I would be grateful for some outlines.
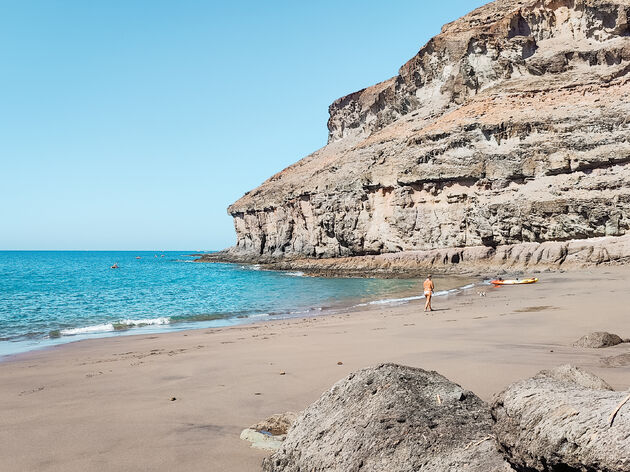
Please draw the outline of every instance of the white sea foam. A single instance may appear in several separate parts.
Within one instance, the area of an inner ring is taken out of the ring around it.
[[[294,271],[292,272],[285,272],[284,274],[288,276],[301,277],[302,277],[305,275],[304,272],[298,271]]]
[[[355,305],[357,307],[376,305],[395,304],[401,304],[406,303],[412,301],[421,300],[425,298],[423,294],[414,296],[399,298],[383,299],[362,303]],[[433,296],[443,296],[448,295],[469,289],[474,288],[476,284],[469,284],[464,286],[447,290],[443,290],[434,292]]]
[[[131,327],[135,326],[158,325],[170,324],[170,318],[166,317],[158,317],[160,318],[144,319],[134,320],[130,319],[122,320],[116,324],[126,325]]]
[[[102,324],[83,327],[76,328],[72,328],[60,330],[60,334],[64,336],[70,335],[85,334],[91,333],[102,332],[114,331],[114,325],[110,323],[108,324]]]
[[[386,299],[376,300],[358,305],[359,306],[377,305],[386,304],[404,303],[410,301],[418,300],[424,298],[423,294],[422,296],[415,296],[400,298]]]
[[[170,319],[166,317],[160,317],[158,318],[133,320],[129,319],[121,320],[115,323],[108,323],[75,328],[64,329],[59,331],[60,335],[65,336],[103,332],[108,332],[115,331],[117,326],[126,326],[130,328],[137,326],[160,325],[170,324]]]

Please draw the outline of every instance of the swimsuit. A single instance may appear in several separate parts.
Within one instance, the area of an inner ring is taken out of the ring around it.
[[[427,281],[429,280],[425,281],[423,285],[425,298],[432,294],[433,290],[433,285],[432,281]]]

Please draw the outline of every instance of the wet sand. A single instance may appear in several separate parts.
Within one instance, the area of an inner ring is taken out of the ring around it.
[[[0,454],[2,471],[236,471],[259,470],[263,454],[239,439],[240,430],[272,414],[306,407],[333,383],[355,369],[384,362],[396,362],[437,371],[488,400],[510,382],[567,362],[590,369],[619,390],[630,388],[630,343],[599,350],[570,347],[572,342],[591,331],[606,330],[630,338],[630,267],[613,267],[566,273],[541,274],[537,285],[510,287],[476,287],[458,295],[434,299],[435,312],[424,315],[420,301],[397,306],[383,305],[351,313],[219,329],[117,337],[83,341],[18,356],[0,363]]]

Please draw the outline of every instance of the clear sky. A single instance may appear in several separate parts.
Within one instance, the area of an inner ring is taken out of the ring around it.
[[[236,242],[231,217],[225,212],[228,205],[278,171],[326,144],[327,107],[334,99],[396,75],[398,68],[446,24],[486,2],[475,0],[449,0],[441,2],[395,0],[391,2],[360,0],[301,2],[294,1],[98,0],[0,0],[0,249],[221,249]]]

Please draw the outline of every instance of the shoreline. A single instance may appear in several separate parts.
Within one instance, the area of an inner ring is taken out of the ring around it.
[[[393,298],[374,298],[364,301],[358,299],[332,300],[328,304],[321,306],[311,306],[306,308],[294,307],[285,312],[275,312],[209,316],[207,320],[194,321],[177,319],[171,320],[169,316],[148,320],[134,320],[138,321],[150,321],[144,325],[140,322],[121,329],[115,322],[69,328],[64,330],[54,330],[59,334],[36,340],[1,341],[0,343],[14,343],[19,346],[14,349],[0,347],[0,364],[12,356],[35,351],[55,348],[67,344],[104,338],[150,335],[160,335],[172,332],[178,332],[252,325],[274,321],[307,318],[349,313],[374,305],[384,305],[405,303],[424,298],[420,293],[422,280],[417,280],[417,290],[406,290],[389,294],[379,294]],[[434,296],[441,297],[464,290],[475,285],[483,285],[485,282],[466,276],[447,276],[442,280],[437,275],[438,284],[447,280],[449,283],[446,288],[436,292]],[[456,280],[460,285],[452,286]],[[68,330],[71,334],[62,334]],[[20,345],[25,347],[20,350]]]
[[[241,430],[275,413],[302,410],[338,380],[354,370],[387,361],[437,371],[487,401],[512,382],[568,362],[601,376],[618,390],[630,388],[630,343],[603,349],[574,348],[571,343],[592,331],[608,331],[630,338],[627,307],[630,303],[630,267],[614,267],[564,273],[545,274],[537,285],[514,287],[483,287],[434,301],[436,311],[425,315],[419,302],[366,307],[351,313],[258,323],[254,325],[104,338],[66,344],[50,350],[22,353],[0,364],[0,450],[7,472],[27,470],[57,471],[138,470],[202,470],[210,465],[218,471],[258,470],[265,454],[239,439]]]

